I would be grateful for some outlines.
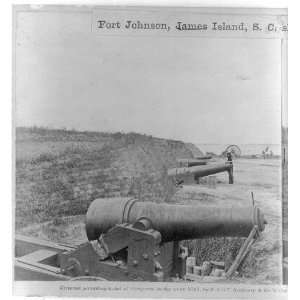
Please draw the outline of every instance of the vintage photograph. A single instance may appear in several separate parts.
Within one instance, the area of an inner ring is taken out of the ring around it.
[[[287,118],[286,114],[287,10],[228,9],[67,6],[18,6],[14,6],[14,100],[14,233],[14,282],[47,281],[79,283],[83,281],[100,282],[167,282],[184,285],[189,284],[276,286],[287,285],[288,256],[287,221]]]

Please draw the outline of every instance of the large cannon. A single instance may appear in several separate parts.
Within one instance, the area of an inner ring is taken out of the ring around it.
[[[15,277],[19,280],[74,280],[78,279],[93,280],[110,280],[125,281],[132,280],[163,281],[175,278],[183,280],[187,278],[186,271],[187,249],[180,244],[182,240],[221,236],[228,237],[253,237],[253,229],[256,233],[263,231],[266,223],[262,212],[256,206],[244,207],[219,207],[196,205],[198,206],[161,204],[137,201],[131,198],[108,198],[106,199],[97,199],[92,202],[86,214],[86,231],[89,241],[76,247],[33,240],[29,238],[19,237],[16,241]]]
[[[175,182],[184,182],[190,180],[188,179],[192,179],[193,182],[198,183],[200,178],[211,175],[223,172],[227,172],[229,177],[229,184],[233,184],[233,163],[231,162],[224,162],[226,163],[213,164],[198,166],[187,167],[179,168],[175,168],[168,170],[168,177],[174,179]]]
[[[254,227],[260,232],[264,230],[265,222],[264,216],[258,207],[253,206],[245,207],[223,207],[196,205],[198,206],[161,204],[149,202],[142,202],[128,198],[119,198],[115,199],[97,199],[90,205],[86,217],[86,230],[88,238],[104,261],[109,257],[115,255],[125,258],[127,273],[143,280],[164,280],[174,276],[184,277],[186,270],[186,263],[187,252],[180,246],[179,241],[183,240],[222,236],[223,237],[247,237]]]
[[[122,224],[126,223],[131,224],[144,223],[148,223],[151,228],[160,232],[162,242],[174,241],[216,236],[247,236],[255,224],[261,232],[264,228],[264,217],[259,208],[252,206],[244,207],[228,206],[209,206],[199,205],[195,206],[187,205],[172,205],[163,203],[143,202],[127,198],[117,198],[111,199],[97,199],[92,202],[86,214],[86,229],[88,240],[97,240],[101,235],[106,233],[117,224]]]

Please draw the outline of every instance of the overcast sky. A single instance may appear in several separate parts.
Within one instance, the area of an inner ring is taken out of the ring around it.
[[[101,36],[90,32],[90,15],[82,13],[44,13],[20,13],[17,22],[16,63],[16,125],[21,126],[43,125],[57,128],[63,127],[87,130],[136,132],[149,134],[156,136],[200,143],[240,144],[245,143],[280,143],[280,69],[280,40],[262,39],[227,39],[156,37]]]

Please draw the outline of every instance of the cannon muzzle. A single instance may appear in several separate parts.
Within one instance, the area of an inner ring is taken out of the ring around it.
[[[86,219],[86,232],[89,240],[95,240],[99,238],[101,234],[105,233],[117,224],[128,223],[133,224],[141,220],[145,220],[150,223],[152,228],[160,232],[162,238],[162,242],[186,240],[207,237],[226,236],[235,237],[239,236],[246,237],[256,224],[259,231],[263,231],[266,223],[263,214],[259,208],[255,206],[241,207],[230,207],[210,206],[196,205],[198,206],[182,205],[161,204],[150,202],[143,202],[128,198],[107,198],[105,199],[97,199],[92,202],[87,212]]]

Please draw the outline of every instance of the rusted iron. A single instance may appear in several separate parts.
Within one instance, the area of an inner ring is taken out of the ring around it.
[[[168,172],[168,177],[170,178],[174,178],[176,182],[179,181],[185,181],[187,177],[192,177],[195,182],[195,183],[199,183],[199,179],[203,177],[223,172],[227,172],[229,177],[229,184],[233,184],[233,165],[230,161],[225,163],[219,164],[212,164],[201,166],[186,167],[169,169]]]
[[[177,164],[178,162],[179,167],[190,167],[194,166],[205,165],[207,164],[207,160],[193,159],[177,159]]]
[[[212,155],[206,155],[204,156],[195,156],[196,159],[207,160],[211,159],[212,157]]]
[[[97,241],[99,247],[103,249],[105,255],[100,258],[98,264],[114,255],[119,255],[126,249],[126,264],[130,277],[134,274],[142,280],[164,280],[173,276],[180,278],[184,278],[186,271],[187,250],[180,246],[179,241],[207,237],[225,236],[236,237],[240,236],[246,237],[254,226],[260,231],[264,230],[265,219],[258,207],[219,207],[199,205],[195,206],[162,204],[138,201],[130,198],[107,198],[94,200],[89,207],[86,217],[86,228],[87,236],[90,241]],[[77,257],[81,253],[71,252],[66,257]],[[101,272],[101,268],[93,265],[93,272]],[[203,272],[204,276],[210,272]],[[122,280],[121,274],[117,277]]]
[[[150,227],[160,232],[163,242],[217,236],[247,236],[256,224],[260,232],[264,230],[265,222],[264,216],[258,207],[249,206],[249,207],[228,207],[196,205],[198,206],[161,204],[150,202],[142,202],[128,198],[107,198],[105,199],[97,199],[92,202],[88,210],[86,217],[86,231],[89,240],[95,240],[99,238],[101,234],[105,233],[117,224],[129,223],[132,224],[140,220],[147,220],[151,225]]]
[[[186,262],[188,254],[187,248],[179,244],[181,240],[218,236],[247,236],[254,226],[257,232],[264,230],[265,219],[258,207],[223,207],[159,204],[151,202],[142,202],[129,198],[109,198],[94,200],[88,210],[86,217],[86,230],[89,241],[76,247],[39,241],[28,238],[17,238],[16,242],[15,275],[17,280],[109,280],[126,281],[131,280],[164,281],[173,278],[185,280],[186,276]],[[200,271],[204,270],[203,274],[209,273],[202,268],[198,270],[197,274],[187,274],[196,277],[189,279],[198,281]],[[218,278],[220,274],[215,272],[213,278]],[[239,255],[241,260],[245,256]]]

